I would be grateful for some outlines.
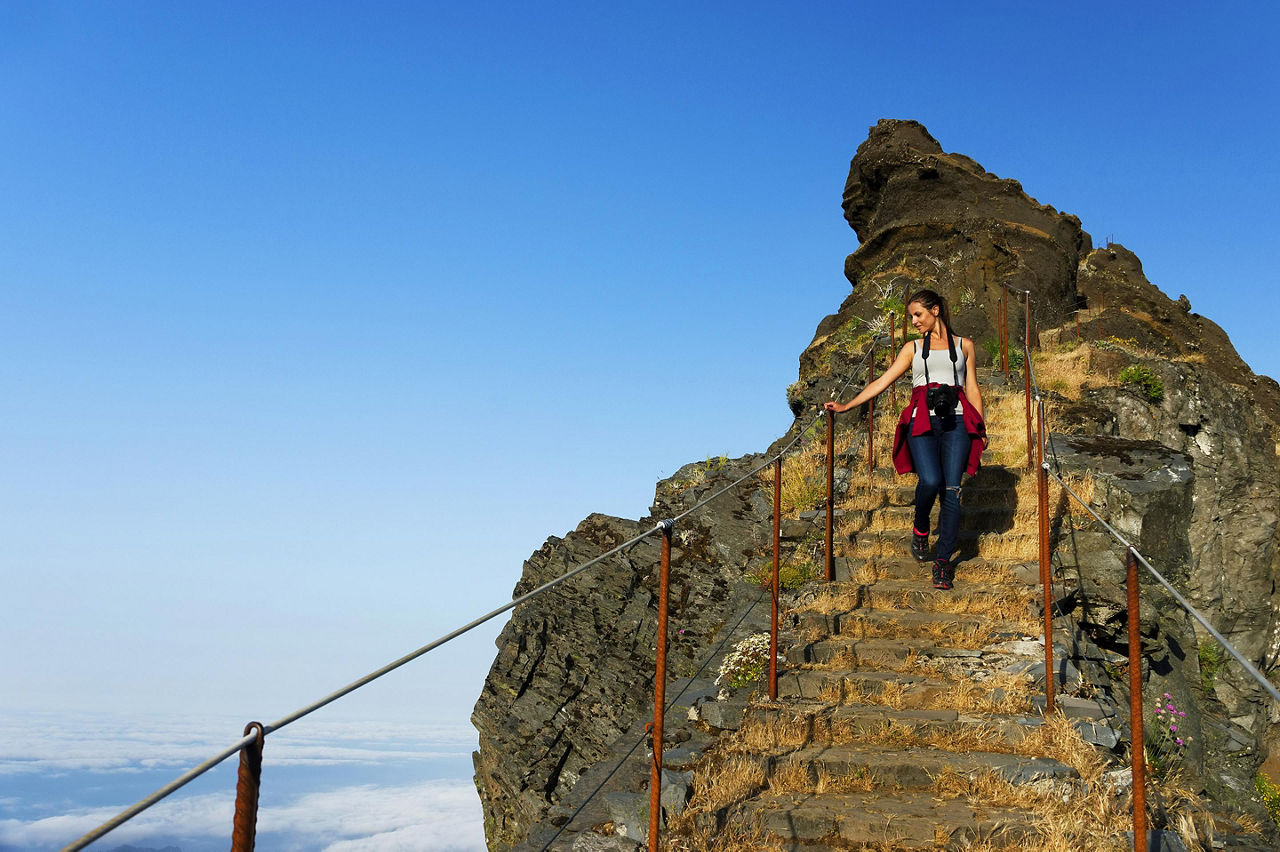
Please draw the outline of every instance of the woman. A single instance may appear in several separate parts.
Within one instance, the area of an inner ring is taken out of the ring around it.
[[[906,310],[922,339],[905,343],[890,368],[867,386],[849,403],[826,402],[824,409],[843,413],[876,397],[910,368],[913,376],[912,398],[902,413],[895,436],[893,455],[898,474],[914,471],[918,474],[911,553],[919,561],[928,560],[930,514],[936,498],[941,494],[937,543],[932,572],[933,587],[945,590],[953,588],[955,568],[952,558],[956,548],[961,511],[961,481],[964,473],[975,474],[986,439],[982,400],[976,377],[973,340],[952,335],[946,302],[936,292],[926,289],[911,295]],[[931,392],[934,387],[951,389]]]

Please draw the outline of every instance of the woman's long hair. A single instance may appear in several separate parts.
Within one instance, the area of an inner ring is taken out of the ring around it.
[[[951,324],[947,301],[932,289],[922,289],[911,295],[906,302],[907,307],[913,303],[918,303],[924,308],[931,311],[936,305],[939,309],[938,318],[942,321],[947,331],[949,340],[956,336]]]

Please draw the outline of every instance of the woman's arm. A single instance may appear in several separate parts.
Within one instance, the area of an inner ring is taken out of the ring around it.
[[[847,405],[831,401],[824,404],[824,409],[839,413],[848,411],[872,399],[888,388],[890,384],[904,374],[910,367],[914,352],[913,343],[907,342],[902,348],[892,364],[883,374],[869,384],[852,400]]]
[[[976,377],[976,365],[974,353],[974,346],[971,338],[963,338],[962,347],[966,360],[965,396],[969,402],[976,410],[980,417],[983,416],[983,403],[978,383]]]

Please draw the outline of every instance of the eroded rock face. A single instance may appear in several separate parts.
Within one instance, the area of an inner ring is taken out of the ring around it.
[[[517,608],[498,639],[498,652],[472,716],[481,743],[474,760],[489,849],[511,849],[568,796],[584,771],[607,756],[616,739],[652,711],[660,536],[653,535]],[[753,478],[677,525],[671,555],[668,672],[673,676],[687,675],[702,661],[744,596],[746,562],[761,549],[771,524],[772,505]],[[758,456],[730,462],[689,464],[659,486],[652,517],[639,522],[592,514],[564,539],[552,537],[527,560],[513,597],[525,593],[655,527],[657,517],[671,517],[751,469]]]
[[[852,160],[842,202],[845,216],[862,244],[845,262],[845,273],[854,289],[837,313],[824,319],[800,362],[804,399],[816,403],[830,395],[832,374],[840,375],[861,353],[871,336],[860,321],[880,314],[877,306],[887,294],[901,300],[907,292],[929,287],[950,300],[955,330],[981,343],[995,338],[1001,282],[1033,293],[1033,321],[1044,327],[1058,324],[1077,306],[1075,280],[1079,263],[1092,246],[1077,217],[1060,213],[1028,196],[1017,181],[996,177],[967,156],[946,153],[918,122],[885,119],[874,126]],[[1010,314],[1021,318],[1022,304],[1011,304]]]

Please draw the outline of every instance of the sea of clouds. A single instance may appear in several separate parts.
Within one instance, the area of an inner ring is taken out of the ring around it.
[[[470,728],[413,724],[307,720],[267,737],[258,823],[259,848],[300,850],[484,850],[482,815],[469,767],[475,736]],[[0,851],[59,849],[239,739],[243,724],[223,719],[163,719],[80,714],[0,713]],[[92,847],[110,850],[126,844],[144,848],[178,847],[184,852],[227,849],[234,806],[235,756],[112,833]]]

